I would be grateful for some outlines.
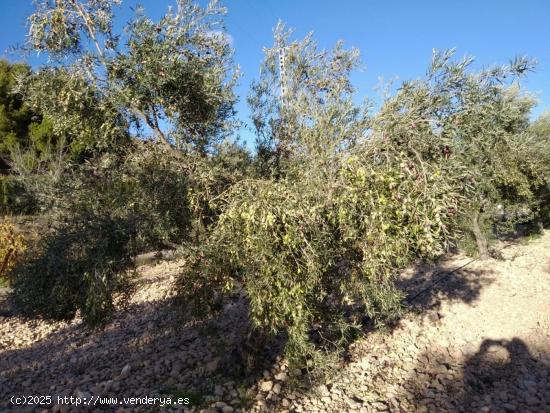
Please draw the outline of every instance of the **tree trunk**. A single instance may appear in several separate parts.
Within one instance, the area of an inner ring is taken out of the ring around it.
[[[472,230],[475,237],[480,259],[483,260],[489,258],[488,245],[487,240],[483,234],[480,228],[479,223],[479,212],[476,211],[472,218]]]

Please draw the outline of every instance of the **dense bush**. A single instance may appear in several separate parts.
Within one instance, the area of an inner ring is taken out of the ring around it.
[[[129,247],[133,240],[133,222],[113,218],[106,216],[81,214],[83,216],[73,216],[71,224],[60,227],[52,235],[47,235],[24,255],[13,271],[14,304],[27,315],[58,319],[73,319],[78,309],[86,321],[92,324],[104,321],[113,309],[113,298],[118,294],[127,291],[129,283],[125,272],[131,265],[132,254]]]
[[[456,188],[450,188],[444,177],[428,172],[425,180],[418,178],[419,164],[399,157],[377,161],[379,154],[373,148],[352,154],[343,164],[335,180],[288,181],[249,180],[238,183],[222,197],[225,207],[206,247],[201,249],[183,273],[183,293],[203,309],[214,298],[236,286],[242,286],[249,300],[254,335],[288,334],[287,355],[301,361],[317,354],[313,345],[318,340],[326,348],[345,339],[366,315],[376,322],[385,322],[399,315],[401,308],[401,294],[394,286],[396,270],[403,267],[416,257],[430,258],[444,252],[450,239],[452,220],[462,199]]]
[[[249,302],[251,323],[250,336],[258,344],[277,334],[287,337],[285,354],[299,366],[321,365],[326,350],[340,350],[365,315],[377,324],[399,316],[403,298],[395,286],[395,276],[414,258],[435,258],[471,232],[483,255],[488,234],[497,230],[496,206],[503,203],[509,225],[535,218],[536,189],[544,185],[540,157],[527,150],[527,115],[533,101],[505,82],[529,69],[529,62],[519,59],[507,67],[472,73],[467,70],[472,60],[452,61],[452,53],[436,54],[426,79],[407,83],[372,116],[352,103],[352,91],[347,78],[357,56],[338,45],[332,52],[319,52],[311,38],[287,45],[288,34],[280,25],[276,32],[276,47],[267,50],[261,79],[254,87],[249,101],[253,106],[254,121],[259,133],[259,170],[263,178],[240,181],[218,199],[223,211],[206,244],[193,252],[182,275],[183,295],[204,310],[215,310],[219,297],[235,288],[243,288]],[[288,63],[283,100],[271,91],[278,80],[274,61],[279,47],[285,47]]]
[[[199,242],[219,212],[208,201],[233,184],[239,175],[235,168],[244,172],[249,161],[245,153],[235,146],[223,146],[214,157],[186,156],[154,143],[136,143],[117,154],[105,154],[87,161],[77,169],[65,175],[66,179],[56,185],[47,197],[52,200],[51,223],[53,230],[31,247],[13,272],[15,301],[25,313],[58,319],[72,319],[78,310],[90,324],[104,321],[113,309],[116,296],[126,296],[131,289],[131,273],[134,258],[137,254],[157,249],[173,248]]]
[[[71,319],[79,309],[87,321],[94,323],[104,320],[113,308],[113,300],[116,295],[127,291],[129,286],[128,270],[132,268],[134,256],[143,251],[173,243],[180,243],[188,237],[191,225],[187,197],[187,174],[180,160],[156,145],[150,144],[141,144],[122,155],[106,155],[88,162],[57,186],[51,197],[55,199],[52,219],[53,231],[46,235],[30,248],[13,272],[15,301],[25,313],[55,318]]]
[[[533,192],[536,205],[536,212],[541,222],[546,228],[550,228],[550,112],[545,112],[536,121],[531,124],[527,132],[524,136],[525,143],[522,147],[522,151],[520,157],[528,168],[535,184]]]

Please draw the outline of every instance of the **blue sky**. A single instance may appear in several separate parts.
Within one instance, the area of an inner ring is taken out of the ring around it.
[[[380,76],[387,80],[396,78],[401,81],[420,77],[424,74],[430,60],[433,48],[442,49],[456,47],[458,56],[466,54],[475,56],[477,67],[506,63],[516,55],[526,55],[538,59],[538,68],[523,82],[524,88],[536,93],[540,102],[534,111],[535,116],[550,108],[550,0],[476,0],[447,1],[443,0],[339,0],[226,0],[221,3],[228,7],[226,25],[235,49],[235,59],[244,73],[237,91],[241,99],[237,107],[241,119],[248,122],[248,109],[246,105],[246,96],[250,82],[258,75],[263,47],[272,45],[272,28],[280,18],[296,30],[296,37],[302,37],[312,30],[321,47],[329,48],[338,40],[343,39],[346,45],[360,48],[364,69],[354,74],[353,80],[361,99],[367,96],[373,99],[377,97],[376,87]],[[0,56],[13,60],[22,60],[4,52],[8,47],[24,41],[26,31],[25,20],[32,10],[32,0],[0,0]],[[148,15],[157,18],[176,0],[140,0]],[[121,10],[123,18],[130,15],[129,7],[136,4],[136,0],[123,0]],[[250,142],[253,138],[248,132],[242,131],[243,138]]]

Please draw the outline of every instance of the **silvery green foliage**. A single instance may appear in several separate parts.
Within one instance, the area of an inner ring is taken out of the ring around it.
[[[228,131],[234,97],[232,87],[236,75],[232,72],[230,44],[219,19],[225,10],[212,1],[205,9],[185,0],[177,1],[177,10],[171,10],[158,22],[153,22],[139,10],[122,33],[113,34],[113,14],[117,1],[94,1],[60,0],[55,2],[40,0],[30,20],[29,43],[35,50],[48,53],[52,59],[47,67],[19,81],[19,89],[31,106],[39,108],[51,120],[54,133],[66,143],[82,149],[83,158],[77,166],[66,163],[62,145],[56,168],[20,170],[38,190],[52,220],[51,232],[36,243],[14,272],[16,302],[30,315],[70,320],[79,311],[87,322],[96,323],[104,321],[114,309],[119,296],[128,296],[133,259],[136,254],[158,248],[197,242],[219,212],[210,206],[210,200],[231,185],[246,168],[248,157],[236,146],[218,145],[216,141]],[[132,133],[141,137],[152,132],[156,142],[128,139]]]
[[[119,150],[129,143],[128,123],[112,101],[102,98],[101,94],[78,71],[61,67],[49,67],[32,74],[19,84],[19,90],[25,97],[26,104],[39,110],[47,120],[53,137],[47,150],[38,151],[34,142],[29,146],[21,146],[12,151],[13,167],[17,178],[36,199],[39,207],[44,210],[49,210],[55,202],[54,189],[58,182],[66,178],[65,173],[79,165],[85,160],[99,153]]]
[[[360,329],[365,316],[374,323],[385,323],[401,314],[402,292],[396,288],[396,275],[414,259],[434,259],[447,251],[474,223],[481,238],[488,205],[505,200],[524,205],[534,199],[538,162],[525,161],[527,115],[532,101],[509,82],[530,68],[528,60],[518,59],[508,66],[474,72],[470,69],[471,59],[453,60],[453,52],[436,53],[425,78],[405,84],[385,100],[377,113],[367,117],[366,108],[353,104],[353,90],[349,82],[349,73],[357,64],[357,54],[337,46],[332,53],[319,51],[310,36],[290,44],[289,33],[280,24],[275,31],[275,47],[266,50],[260,80],[254,84],[249,98],[259,139],[259,154],[263,175],[236,183],[214,201],[222,212],[207,240],[191,252],[181,275],[184,295],[201,309],[214,310],[218,298],[240,286],[248,298],[251,326],[247,349],[266,343],[259,338],[277,335],[285,337],[285,354],[297,367],[316,368],[316,376]],[[279,66],[279,50],[286,50],[283,74]]]
[[[157,23],[145,16],[142,9],[138,9],[122,33],[113,33],[114,12],[121,2],[117,0],[39,0],[29,20],[28,44],[31,49],[48,54],[52,59],[52,65],[63,66],[70,76],[82,78],[100,99],[117,110],[137,133],[151,132],[155,138],[164,145],[203,151],[209,149],[211,144],[231,127],[232,106],[235,99],[232,89],[237,76],[232,64],[232,49],[220,18],[226,11],[213,0],[204,9],[188,0],[176,0],[176,9],[170,9]],[[35,88],[29,87],[27,92],[32,93]]]
[[[252,113],[252,120],[257,133],[257,142],[259,157],[263,164],[264,170],[279,174],[289,165],[284,165],[287,160],[300,158],[300,162],[325,159],[332,154],[339,153],[365,138],[369,120],[367,113],[368,105],[357,105],[353,100],[354,90],[349,78],[350,73],[359,67],[359,51],[355,49],[345,49],[341,41],[330,51],[319,49],[311,33],[301,40],[291,40],[292,33],[280,21],[274,31],[274,46],[264,49],[265,56],[260,71],[260,78],[252,84],[248,100]],[[284,55],[284,67],[281,71],[280,54]]]
[[[103,98],[99,90],[87,81],[86,77],[72,68],[56,67],[47,67],[35,74],[31,74],[21,85],[19,91],[25,95],[27,104],[33,107],[41,108],[43,113],[52,123],[53,132],[58,139],[66,142],[66,150],[72,154],[71,161],[79,161],[96,150],[102,151],[113,149],[113,145],[122,143],[127,139],[128,124],[112,101]]]
[[[108,51],[114,50],[118,43],[118,37],[112,33],[113,7],[120,5],[121,0],[90,0],[85,2],[74,0],[40,0],[35,3],[35,11],[29,18],[29,30],[28,37],[29,45],[37,51],[52,54],[54,58],[62,58],[71,52],[76,55],[85,51],[85,44],[88,38],[93,41],[97,52],[100,56],[104,56]]]
[[[550,227],[550,112],[547,111],[531,124],[526,134],[525,142],[521,156],[535,180],[538,184],[535,190],[535,198],[537,201],[537,212],[540,216],[542,223],[546,228]]]
[[[508,227],[537,218],[535,194],[541,182],[531,170],[535,163],[526,161],[525,154],[530,140],[527,135],[530,110],[534,103],[532,96],[521,91],[518,80],[533,67],[533,62],[525,58],[517,58],[507,65],[475,71],[471,70],[472,58],[454,59],[454,51],[435,52],[431,65],[425,78],[404,83],[395,95],[386,100],[373,122],[373,135],[385,136],[388,145],[411,154],[425,162],[437,165],[437,172],[463,181],[463,187],[469,191],[468,219],[464,231],[475,233],[481,255],[487,254],[485,239],[493,230],[500,231],[492,217],[497,205],[501,204],[508,213]]]

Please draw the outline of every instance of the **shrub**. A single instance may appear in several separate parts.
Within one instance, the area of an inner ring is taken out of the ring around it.
[[[79,309],[84,319],[92,325],[105,320],[114,308],[113,300],[115,296],[128,292],[129,279],[125,270],[131,268],[133,254],[129,246],[133,240],[134,223],[129,221],[92,213],[85,211],[78,216],[72,215],[70,224],[61,225],[54,233],[43,238],[25,254],[14,270],[13,292],[15,305],[27,315],[62,320],[71,320]]]
[[[415,258],[431,259],[447,251],[461,235],[474,234],[478,249],[483,250],[494,206],[507,200],[506,208],[516,207],[515,221],[532,219],[530,207],[540,162],[521,157],[527,147],[521,141],[531,100],[500,84],[510,75],[519,75],[530,67],[526,60],[518,60],[508,67],[471,74],[466,71],[472,60],[452,62],[452,53],[435,55],[427,79],[404,84],[397,94],[385,101],[380,111],[370,119],[362,108],[354,106],[347,75],[356,62],[356,55],[336,47],[331,53],[318,52],[310,37],[288,46],[287,95],[282,106],[269,85],[278,83],[274,50],[286,45],[288,35],[278,26],[276,47],[267,51],[261,81],[255,85],[250,99],[259,136],[259,169],[263,179],[243,179],[217,199],[221,216],[204,244],[189,252],[188,263],[182,274],[183,296],[204,310],[216,310],[220,297],[235,288],[244,290],[249,303],[251,324],[248,339],[260,346],[275,335],[286,337],[285,354],[298,366],[312,367],[327,354],[338,354],[365,316],[378,325],[392,320],[400,314],[403,299],[395,284],[395,275]]]
[[[385,102],[373,122],[375,130],[380,134],[384,134],[394,147],[402,149],[439,168],[451,179],[462,179],[462,188],[469,191],[469,200],[460,219],[465,239],[474,238],[481,257],[487,257],[487,239],[495,236],[518,225],[538,219],[537,193],[543,184],[541,164],[542,156],[532,150],[534,139],[528,135],[529,112],[535,101],[531,96],[520,91],[517,80],[532,68],[532,63],[524,58],[519,58],[504,66],[475,72],[468,70],[473,60],[469,57],[455,62],[452,50],[435,54],[426,78],[410,82],[405,82],[396,94]]]
[[[57,319],[71,319],[80,311],[86,322],[95,324],[105,321],[113,310],[117,297],[128,298],[131,291],[133,259],[137,254],[154,249],[171,248],[199,243],[210,225],[216,221],[219,212],[209,201],[236,181],[239,174],[235,169],[246,170],[249,159],[236,145],[220,147],[216,154],[208,157],[181,154],[154,143],[137,142],[117,153],[106,154],[88,161],[65,175],[67,179],[58,183],[47,197],[52,200],[52,219],[53,231],[31,247],[14,271],[14,300],[26,314]]]
[[[14,271],[14,300],[26,314],[57,319],[72,319],[79,309],[85,320],[93,324],[104,321],[114,307],[114,300],[118,295],[127,297],[130,290],[130,273],[135,255],[148,249],[181,242],[189,236],[190,218],[187,202],[187,179],[183,165],[178,158],[156,145],[140,144],[121,155],[106,155],[88,162],[73,173],[68,180],[58,186],[54,195],[56,200],[52,222],[54,230],[30,248]]]
[[[524,161],[524,165],[529,168],[529,174],[532,178],[535,185],[534,192],[534,197],[537,203],[536,208],[537,216],[542,224],[548,228],[550,225],[550,112],[545,112],[534,122],[530,126],[524,140],[525,144],[522,147],[522,152],[519,157]]]
[[[0,175],[0,214],[31,214],[37,211],[37,201],[34,197],[16,177],[8,175]]]

